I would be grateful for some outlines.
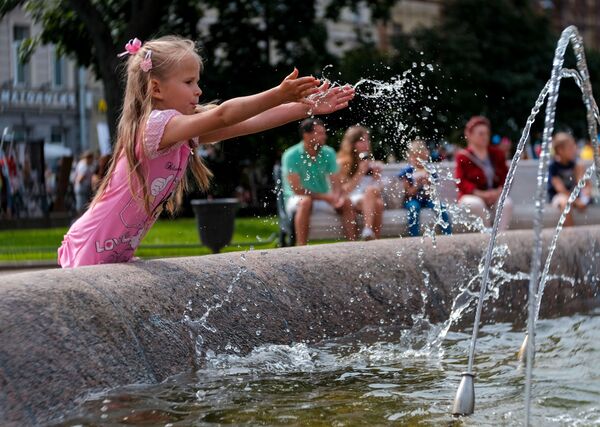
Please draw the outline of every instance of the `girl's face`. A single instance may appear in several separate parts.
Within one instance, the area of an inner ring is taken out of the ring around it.
[[[355,148],[356,152],[360,153],[363,152],[370,152],[370,140],[369,136],[366,132],[355,144]]]
[[[466,135],[467,141],[469,145],[472,145],[478,148],[485,148],[489,145],[490,139],[490,130],[487,125],[483,124],[478,124],[468,133]]]
[[[185,115],[194,114],[196,105],[202,92],[198,85],[199,80],[200,66],[196,58],[188,54],[164,80],[153,80],[153,95],[154,106],[159,109],[174,109]]]

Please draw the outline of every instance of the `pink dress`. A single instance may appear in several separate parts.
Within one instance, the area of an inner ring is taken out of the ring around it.
[[[158,151],[158,147],[166,125],[171,118],[182,113],[175,110],[153,110],[149,117],[144,134],[143,145],[146,151],[144,168],[147,172],[147,183],[151,201],[152,215],[148,215],[143,206],[143,202],[132,196],[128,181],[128,167],[125,155],[119,158],[115,169],[102,199],[82,215],[72,226],[64,237],[62,244],[58,251],[58,263],[64,268],[109,263],[126,262],[131,259],[140,242],[159,216],[162,204],[167,200],[176,187],[186,170],[188,159],[191,153],[191,148],[188,141],[181,141],[164,150]],[[136,149],[139,155],[142,140],[138,139]]]

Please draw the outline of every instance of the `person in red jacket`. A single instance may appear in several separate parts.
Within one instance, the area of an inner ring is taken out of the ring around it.
[[[455,176],[458,181],[457,185],[459,193],[458,200],[459,205],[470,208],[471,213],[481,218],[486,227],[490,227],[492,217],[495,213],[497,203],[503,187],[508,170],[505,156],[502,151],[490,145],[491,126],[489,120],[482,116],[474,116],[466,124],[464,133],[467,143],[467,148],[459,151],[456,156],[456,165]],[[507,230],[511,220],[513,207],[512,200],[507,196],[498,230]]]

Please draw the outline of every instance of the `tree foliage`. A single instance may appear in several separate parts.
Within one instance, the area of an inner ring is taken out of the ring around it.
[[[499,0],[491,2],[483,0],[451,0],[444,4],[440,23],[436,28],[417,31],[413,34],[398,37],[394,42],[397,53],[391,62],[397,71],[410,66],[411,62],[424,60],[436,65],[436,71],[427,75],[425,79],[431,88],[438,92],[438,101],[429,103],[435,113],[433,119],[426,123],[420,123],[423,133],[430,135],[438,134],[438,138],[447,137],[458,143],[462,137],[462,128],[469,116],[482,113],[490,118],[495,133],[509,136],[517,140],[539,93],[550,76],[554,51],[559,35],[552,30],[548,17],[542,10],[535,8],[531,2],[524,0]],[[572,81],[563,81],[559,101],[557,127],[566,127],[572,129],[581,136],[585,128],[585,111],[581,102],[581,95]],[[597,52],[588,52],[588,62],[593,80],[598,81],[600,71]],[[575,64],[570,52],[565,65],[570,67]],[[537,120],[535,128],[540,129],[543,120]]]
[[[494,131],[513,136],[528,114],[549,73],[553,48],[553,39],[546,17],[533,10],[528,2],[513,0],[501,0],[490,2],[479,0],[452,0],[444,6],[440,25],[433,31],[421,30],[410,36],[398,38],[394,43],[401,54],[398,59],[399,64],[407,64],[420,57],[437,65],[437,71],[428,76],[432,84],[439,92],[438,102],[433,106],[436,114],[430,125],[440,129],[442,135],[451,135],[452,139],[457,139],[462,132],[462,126],[469,116],[479,114],[487,115],[493,123]]]
[[[203,100],[224,99],[256,92],[277,84],[296,66],[304,74],[319,73],[324,66],[335,61],[325,49],[327,34],[322,18],[317,15],[317,1],[288,2],[277,0],[233,0],[229,1],[209,0],[175,0],[168,2],[157,0],[4,0],[0,5],[0,17],[18,5],[23,5],[43,28],[39,39],[28,45],[31,52],[39,42],[55,44],[59,50],[71,56],[81,65],[92,66],[97,76],[103,82],[108,109],[109,128],[114,139],[123,93],[121,70],[122,61],[116,57],[126,41],[134,37],[144,40],[166,34],[176,34],[198,40],[206,64],[200,83],[205,94]],[[238,180],[235,174],[242,159],[257,159],[271,164],[284,146],[296,141],[297,137],[295,126],[289,126],[260,135],[245,138],[244,144],[226,144],[226,164],[223,168],[230,176],[216,178],[223,182],[227,181],[232,185],[224,185],[223,192],[230,193]],[[360,4],[367,5],[377,17],[385,18],[393,0],[378,0],[370,3],[357,0],[331,0],[325,12],[325,17],[336,18],[342,7],[356,8]],[[204,37],[199,38],[197,23],[210,8],[216,9],[219,18],[211,26]]]
[[[92,66],[97,76],[104,83],[109,129],[114,137],[123,95],[121,71],[121,61],[116,56],[127,40],[135,36],[143,40],[165,32],[175,32],[192,37],[196,36],[196,24],[201,10],[195,1],[185,0],[165,2],[159,0],[133,1],[111,0],[12,0],[3,5],[0,11],[2,15],[18,5],[22,5],[42,27],[42,32],[33,42],[25,44],[31,53],[38,43],[54,43],[60,52],[70,55],[81,65]]]
[[[287,2],[276,0],[176,0],[169,2],[154,0],[3,0],[0,4],[0,16],[22,3],[44,29],[38,42],[50,42],[82,64],[91,66],[104,84],[108,107],[109,126],[113,135],[122,99],[121,61],[116,56],[126,41],[135,36],[143,40],[166,34],[177,34],[198,40],[205,63],[201,83],[205,101],[229,98],[256,92],[275,85],[296,66],[305,74],[321,75],[326,65],[335,64],[329,76],[335,81],[355,83],[365,77],[386,81],[414,69],[412,91],[404,96],[403,105],[374,105],[359,94],[350,109],[327,119],[334,129],[360,122],[373,128],[376,141],[385,142],[374,147],[381,158],[391,151],[401,154],[404,140],[414,138],[461,140],[463,122],[472,114],[486,114],[492,121],[495,132],[517,138],[534,101],[550,74],[552,58],[558,35],[552,32],[548,18],[528,0],[451,0],[443,2],[441,20],[436,27],[396,37],[393,52],[381,53],[370,43],[349,52],[338,62],[325,48],[327,32],[323,19],[318,16],[317,1]],[[244,139],[241,144],[225,144],[222,169],[231,176],[216,178],[223,183],[223,193],[230,193],[238,178],[239,164],[248,159],[270,165],[286,147],[297,140],[296,126],[288,126]],[[585,131],[584,113],[578,90],[571,81],[562,83],[557,126],[571,128],[582,137]],[[361,1],[357,0],[331,0],[324,12],[324,18],[336,18],[343,7],[354,9],[367,4],[375,18],[386,20],[394,0]],[[203,35],[198,34],[198,20],[212,7],[219,17]],[[600,55],[596,52],[587,52],[593,82],[599,88]],[[405,130],[400,142],[395,141],[398,125],[390,117],[399,115]],[[566,65],[573,66],[573,60],[569,56]]]

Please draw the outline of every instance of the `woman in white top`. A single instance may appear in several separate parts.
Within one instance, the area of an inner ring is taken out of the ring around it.
[[[361,126],[351,126],[345,133],[337,156],[337,160],[340,167],[340,176],[343,190],[348,194],[355,209],[363,214],[364,220],[364,226],[361,236],[364,240],[379,238],[380,234],[384,207],[384,203],[381,194],[382,185],[381,180],[381,163],[373,160],[370,149],[370,138],[368,130]]]

